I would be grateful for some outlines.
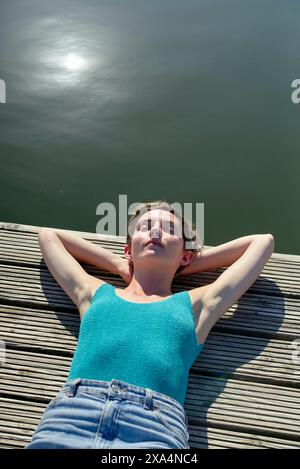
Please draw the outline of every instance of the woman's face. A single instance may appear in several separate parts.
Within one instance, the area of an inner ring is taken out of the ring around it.
[[[134,264],[138,262],[152,262],[157,265],[172,266],[176,271],[184,252],[184,244],[181,221],[173,214],[165,210],[155,209],[143,214],[138,220],[132,237],[131,248],[131,253]]]

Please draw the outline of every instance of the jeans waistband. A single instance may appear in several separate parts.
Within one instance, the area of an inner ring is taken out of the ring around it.
[[[145,408],[150,408],[153,406],[170,406],[174,410],[178,410],[178,412],[185,414],[183,406],[176,400],[164,394],[158,392],[151,389],[142,387],[119,380],[113,379],[110,381],[102,381],[77,378],[75,379],[68,380],[62,389],[70,396],[74,397],[78,391],[85,391],[100,395],[107,395],[109,398],[119,400],[126,399],[141,402]]]

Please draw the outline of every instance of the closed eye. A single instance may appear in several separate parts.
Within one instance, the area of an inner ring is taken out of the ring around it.
[[[149,219],[150,220],[145,220],[140,223],[138,223],[136,229],[141,231],[150,230],[151,228],[151,220]],[[171,234],[174,234],[175,229],[174,224],[174,222],[163,222],[162,225],[162,229],[167,232]]]

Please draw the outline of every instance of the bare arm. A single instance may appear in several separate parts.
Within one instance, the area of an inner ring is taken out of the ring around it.
[[[82,317],[87,308],[92,297],[92,293],[91,286],[95,280],[95,277],[91,276],[83,269],[78,260],[91,264],[94,264],[102,268],[109,269],[114,272],[118,272],[119,257],[108,250],[101,248],[70,233],[62,231],[58,234],[55,230],[47,228],[40,228],[38,235],[40,249],[45,262],[51,274],[65,292],[77,306]]]
[[[264,266],[271,256],[274,249],[274,239],[271,233],[259,236],[252,240],[247,248],[241,256],[234,262],[212,283],[203,287],[199,287],[192,290],[197,308],[200,313],[197,325],[197,336],[199,343],[204,343],[210,331],[214,325],[222,316],[252,285],[259,276]]]
[[[55,232],[67,250],[77,261],[91,265],[95,265],[95,266],[113,273],[119,274],[119,268],[123,261],[121,257],[111,251],[84,239],[65,230],[52,229],[50,230]]]
[[[258,235],[252,235],[241,237],[223,244],[213,247],[207,249],[202,252],[197,254],[189,265],[178,274],[180,275],[187,275],[203,271],[215,270],[219,268],[232,266],[231,265],[242,256],[253,240],[254,240],[266,235],[256,234]]]

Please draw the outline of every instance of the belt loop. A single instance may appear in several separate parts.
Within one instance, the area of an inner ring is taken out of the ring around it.
[[[151,389],[147,388],[146,389],[146,394],[144,403],[143,408],[147,409],[151,409],[152,407],[153,393]]]
[[[80,384],[81,380],[82,379],[78,378],[73,380],[72,380],[69,388],[68,395],[70,397],[74,397],[76,395],[77,389]]]

